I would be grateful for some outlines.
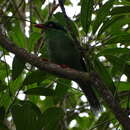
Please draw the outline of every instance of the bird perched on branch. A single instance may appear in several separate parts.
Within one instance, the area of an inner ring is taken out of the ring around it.
[[[83,72],[87,71],[85,67],[85,65],[81,56],[80,53],[79,49],[75,46],[75,44],[71,38],[68,34],[64,27],[57,23],[51,21],[44,24],[36,24],[35,27],[40,28],[45,32],[45,37],[47,45],[48,53],[50,61],[51,61],[57,64],[63,64],[69,66],[69,67]],[[96,96],[91,83],[85,84],[81,83],[78,83],[80,87],[84,93],[87,98],[90,105],[91,109],[94,113],[101,110],[101,106]]]

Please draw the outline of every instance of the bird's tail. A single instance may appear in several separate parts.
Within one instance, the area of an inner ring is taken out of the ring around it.
[[[82,90],[87,98],[91,108],[92,112],[97,115],[97,113],[101,112],[102,111],[102,107],[94,91],[92,87],[92,84],[90,83],[89,82],[86,87],[86,83],[85,86],[83,83],[79,83],[80,86]]]

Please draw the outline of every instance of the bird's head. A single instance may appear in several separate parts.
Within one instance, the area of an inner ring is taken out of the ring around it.
[[[35,27],[42,29],[46,31],[47,30],[55,29],[56,30],[61,30],[65,32],[67,31],[64,29],[64,27],[57,23],[52,21],[48,21],[50,22],[46,22],[45,24],[35,24]]]

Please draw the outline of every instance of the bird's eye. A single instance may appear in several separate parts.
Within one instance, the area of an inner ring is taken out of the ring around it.
[[[53,27],[53,23],[52,25],[51,23],[47,26],[52,27]]]

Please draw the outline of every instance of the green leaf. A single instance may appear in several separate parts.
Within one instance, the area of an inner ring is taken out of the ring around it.
[[[44,111],[51,107],[55,107],[53,106],[58,105],[54,103],[54,97],[50,96],[48,96],[45,98],[46,99],[41,102],[42,106],[42,110]]]
[[[80,17],[82,28],[83,26],[83,30],[87,33],[89,29],[89,27],[91,23],[91,19],[93,7],[93,2],[94,4],[93,0],[81,0],[81,19]]]
[[[39,95],[44,96],[54,96],[55,95],[55,91],[49,88],[39,87],[35,88],[29,89],[23,93],[26,93],[24,94],[31,95],[38,95],[41,96]]]
[[[51,78],[51,75],[50,75],[46,72],[38,70],[34,71],[32,71],[32,72],[28,74],[23,83],[23,85],[27,85],[40,82],[44,80],[50,76]]]
[[[28,101],[23,101],[21,102],[13,105],[11,111],[14,123],[15,123],[16,127],[17,130],[37,130],[37,128],[38,128],[39,124],[38,125],[39,121],[38,123],[39,118],[41,115],[41,113],[38,107],[34,104]],[[39,128],[38,130],[41,130],[41,128]]]
[[[48,4],[42,11],[40,7],[38,10],[40,15],[40,17],[43,19],[41,20],[45,22],[47,19],[48,21],[49,14],[50,8],[49,10],[50,4]],[[37,12],[36,15],[37,16]],[[37,17],[35,18],[37,19]]]
[[[38,40],[41,36],[40,33],[36,32],[35,32],[31,33],[31,34],[28,40],[28,50],[30,51],[34,51],[34,47],[38,41]]]
[[[113,4],[114,0],[110,0],[104,4],[98,11],[96,15],[96,18],[93,24],[93,34],[95,34],[95,33],[103,21],[105,20],[106,16],[108,16],[110,12],[110,10]]]
[[[101,79],[103,80],[107,87],[109,87],[109,88],[114,95],[115,91],[115,87],[114,84],[110,75],[102,63],[97,59],[95,59],[94,62],[95,67],[95,71],[99,74],[100,74]]]
[[[95,123],[95,128],[97,128],[97,130],[108,130],[109,129],[109,125],[111,120],[110,114],[111,115],[110,113],[106,112],[104,112]],[[103,123],[104,123],[103,125],[99,125]]]
[[[71,81],[70,80],[60,79],[57,81],[57,85],[55,91],[57,96],[60,97],[64,97],[67,92],[68,88],[71,87]]]
[[[5,62],[2,62],[1,60],[0,65],[0,80],[2,81],[6,80],[5,79],[10,73],[10,69],[9,65]],[[8,75],[7,74],[8,71]]]
[[[102,56],[109,55],[115,55],[119,56],[121,54],[130,53],[130,49],[126,48],[110,48],[106,49],[108,48],[105,49],[100,51],[97,56],[99,56],[104,55]]]
[[[118,35],[121,34],[119,35],[127,33],[125,30],[124,28],[123,30],[123,26],[129,24],[130,24],[130,19],[129,15],[127,16],[123,15],[125,16],[120,19],[117,20],[119,21],[115,21],[109,28],[108,32],[112,35]],[[117,15],[117,17],[118,17],[118,16]],[[119,15],[119,17],[120,17],[120,16]]]
[[[12,79],[15,80],[20,74],[21,76],[21,74],[23,71],[25,67],[25,61],[20,58],[16,56],[15,56],[13,60],[12,69]]]
[[[48,130],[58,130],[58,126],[60,122],[63,118],[64,114],[64,112],[61,108],[55,107],[54,107],[47,109],[42,115],[41,120],[40,118],[39,124],[43,129]]]
[[[111,73],[112,76],[118,76],[116,75],[120,76],[122,74],[124,67],[123,67],[125,62],[124,59],[120,58],[117,56],[112,55],[109,55],[105,56],[110,63],[111,61],[112,66]]]
[[[108,40],[103,44],[113,44],[118,43],[129,44],[130,42],[130,34],[128,33],[123,32],[125,33],[117,35],[112,36],[109,40]]]
[[[23,75],[21,76],[20,76],[16,79],[15,80],[11,80],[9,86],[11,90],[11,92],[14,96],[15,95],[19,88],[23,86],[24,89],[23,83],[24,77]]]
[[[88,118],[90,117],[78,117],[80,116],[76,117],[76,122],[77,120],[78,127],[75,128],[78,128],[73,130],[86,130],[87,127],[87,130],[91,130],[91,128],[93,124],[95,121],[94,116],[90,115],[88,115],[92,117]],[[75,118],[74,117],[74,119],[75,119]],[[87,122],[87,123],[86,124],[86,122]]]
[[[5,108],[7,108],[11,102],[11,101],[8,91],[3,91],[5,92],[0,93],[0,105],[4,107]]]
[[[68,90],[71,86],[71,81],[69,80],[63,79],[59,79],[57,82],[57,83],[55,91],[56,95],[55,93],[56,96],[54,98],[55,103],[57,104],[59,102],[64,100],[66,93],[67,95]]]
[[[108,18],[107,20],[103,22],[103,24],[98,33],[98,37],[97,35],[98,38],[104,31],[107,31],[105,30],[109,28],[110,27],[112,27],[110,26],[119,20],[125,17],[123,16],[116,16],[114,17]]]
[[[112,15],[119,15],[126,14],[130,13],[130,6],[124,6],[122,7],[116,7],[112,9],[111,14]]]
[[[22,48],[26,48],[26,39],[25,34],[21,31],[23,31],[20,26],[19,23],[15,23],[15,26],[13,26],[10,32],[8,32],[10,39],[20,47]]]
[[[115,84],[117,88],[118,92],[126,91],[130,91],[130,82],[115,82]]]

